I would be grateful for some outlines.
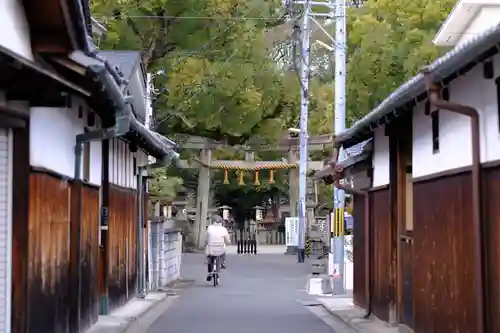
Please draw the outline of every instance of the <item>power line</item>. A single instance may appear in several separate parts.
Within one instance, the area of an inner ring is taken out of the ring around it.
[[[255,16],[257,17],[245,16],[178,16],[168,15],[164,16],[154,15],[124,15],[124,17],[103,16],[97,17],[99,20],[110,21],[117,21],[126,19],[151,20],[162,20],[166,19],[187,20],[210,20],[233,21],[247,21],[272,20],[281,20],[285,17],[280,17],[270,16],[266,17],[262,16],[263,17]],[[292,19],[285,15],[286,21],[282,24],[291,23]],[[337,17],[334,15],[328,15],[323,17],[325,19],[332,19]]]
[[[167,16],[145,15],[126,15],[126,18],[137,19],[149,19],[153,20],[160,19],[170,19],[193,20],[197,20],[195,19],[204,20],[238,20],[242,21],[251,20],[279,20],[283,17],[260,17],[238,16],[173,16],[165,15]],[[124,18],[116,17],[110,17],[102,16],[101,19],[108,20],[121,20]]]

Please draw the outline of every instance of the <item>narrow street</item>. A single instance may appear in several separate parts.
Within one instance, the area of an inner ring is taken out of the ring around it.
[[[186,254],[183,258],[183,278],[195,280],[194,284],[182,293],[181,297],[149,328],[148,333],[198,333],[202,332],[235,333],[303,333],[307,332],[324,333],[333,333],[332,329],[302,304],[313,298],[305,293],[308,268],[307,264],[297,264],[295,256],[285,255],[283,246],[262,248],[263,252],[253,256],[230,254],[227,259],[228,268],[222,271],[220,287],[215,288],[209,283],[205,282],[206,270],[203,254]]]

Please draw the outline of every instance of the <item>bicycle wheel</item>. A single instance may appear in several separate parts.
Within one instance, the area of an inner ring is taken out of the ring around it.
[[[217,287],[219,278],[217,270],[217,262],[218,258],[214,258],[213,263],[213,283],[214,287]]]

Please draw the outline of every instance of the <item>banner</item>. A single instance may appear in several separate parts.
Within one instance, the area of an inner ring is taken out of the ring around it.
[[[286,217],[285,220],[285,231],[286,245],[289,246],[298,246],[298,231],[299,221],[298,217]]]

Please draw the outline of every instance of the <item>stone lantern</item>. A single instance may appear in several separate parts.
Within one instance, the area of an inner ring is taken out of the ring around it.
[[[261,206],[255,206],[254,208],[256,213],[255,217],[256,216],[255,220],[258,221],[264,220],[263,219],[263,207]]]
[[[225,221],[228,221],[230,217],[229,215],[230,213],[231,207],[227,206],[228,205],[224,205],[220,207],[219,208],[220,211],[221,209],[222,217]]]

